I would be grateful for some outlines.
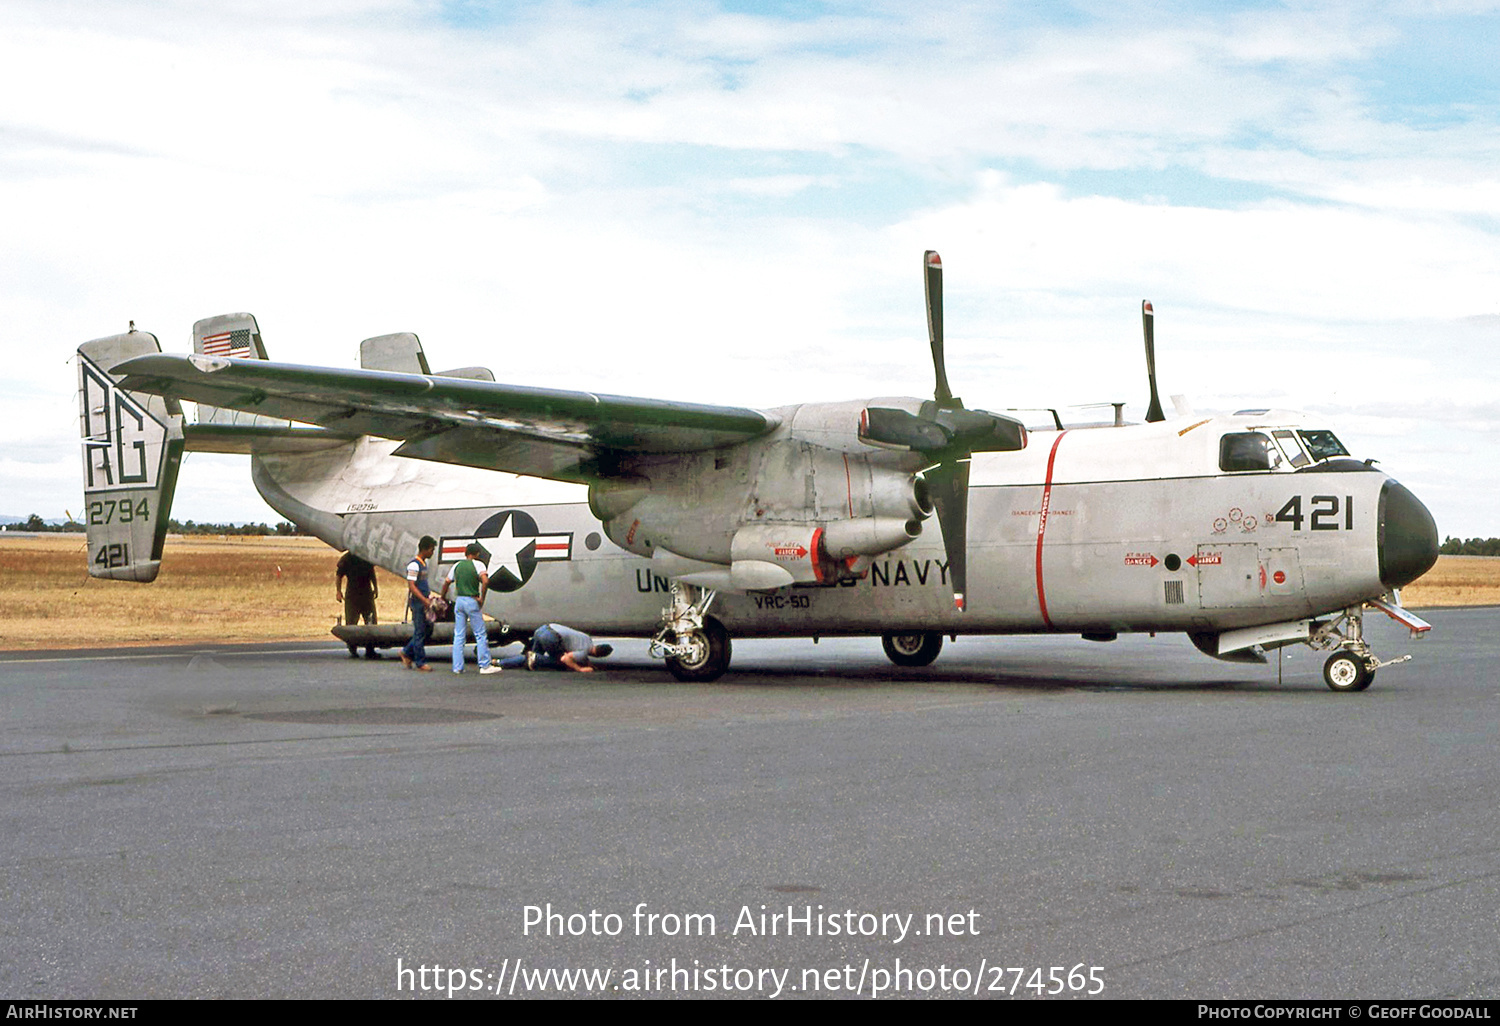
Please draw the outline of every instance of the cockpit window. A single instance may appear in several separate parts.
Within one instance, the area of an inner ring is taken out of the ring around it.
[[[1273,436],[1292,467],[1299,468],[1308,465],[1311,461],[1300,445],[1294,432],[1290,430],[1274,430]]]
[[[1220,468],[1226,472],[1249,471],[1266,471],[1274,469],[1282,463],[1282,457],[1270,437],[1260,432],[1242,432],[1222,435],[1220,449]]]
[[[1304,430],[1298,432],[1315,462],[1339,456],[1349,456],[1349,452],[1330,430]]]

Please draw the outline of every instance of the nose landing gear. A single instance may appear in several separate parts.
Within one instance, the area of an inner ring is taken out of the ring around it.
[[[1379,660],[1363,637],[1363,616],[1364,606],[1348,607],[1335,619],[1317,626],[1306,643],[1314,649],[1335,650],[1324,665],[1325,684],[1335,692],[1356,692],[1366,690],[1372,682],[1376,671],[1382,667],[1409,661],[1412,657],[1408,654],[1386,661]],[[1376,603],[1377,607],[1385,609],[1384,603]]]

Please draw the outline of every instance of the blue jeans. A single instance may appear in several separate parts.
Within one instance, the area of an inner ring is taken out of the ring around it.
[[[409,599],[409,608],[413,625],[412,639],[402,648],[402,653],[412,660],[415,666],[426,665],[425,643],[431,635],[431,625],[428,620],[425,605],[413,599]]]
[[[534,662],[534,669],[565,669],[560,657],[545,653],[537,653]],[[527,662],[525,652],[520,654],[504,657],[499,664],[506,669],[524,668]]]
[[[555,631],[546,626],[538,627],[533,634],[530,648],[534,655],[533,664],[534,669],[558,669],[565,668],[560,660],[563,654],[562,640]],[[527,663],[526,652],[504,658],[501,663],[503,668],[508,669],[524,667]]]
[[[471,630],[476,639],[480,669],[488,667],[491,661],[486,631],[478,599],[474,597],[460,596],[455,599],[455,613],[452,664],[455,673],[462,672],[464,664],[464,646],[466,642],[466,634]]]

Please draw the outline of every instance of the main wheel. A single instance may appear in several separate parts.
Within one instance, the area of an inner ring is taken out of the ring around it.
[[[667,668],[677,680],[684,682],[710,682],[719,678],[727,669],[731,659],[732,645],[727,631],[716,618],[709,616],[704,618],[704,625],[702,631],[696,631],[676,640],[691,647],[690,653],[682,657],[670,657],[666,660]]]
[[[1339,692],[1354,692],[1366,690],[1373,679],[1373,672],[1369,670],[1364,660],[1346,651],[1341,651],[1333,654],[1326,662],[1324,668],[1325,681],[1330,689]]]
[[[940,652],[943,642],[942,636],[938,632],[930,630],[904,633],[887,632],[882,637],[882,643],[885,653],[892,662],[899,666],[908,667],[919,667],[928,665],[933,662]]]

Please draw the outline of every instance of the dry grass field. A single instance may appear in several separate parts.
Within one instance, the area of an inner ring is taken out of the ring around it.
[[[1451,606],[1500,605],[1500,557],[1470,556],[1440,556],[1437,564],[1426,575],[1401,591],[1402,604],[1415,609]]]
[[[332,640],[329,629],[344,610],[335,597],[334,570],[339,554],[317,539],[277,537],[169,536],[159,579],[151,585],[94,579],[87,574],[84,538],[76,535],[0,536],[0,650],[138,646],[176,643]],[[382,622],[402,621],[405,581],[380,571],[378,610]]]
[[[313,538],[170,536],[159,580],[150,585],[92,579],[88,576],[82,536],[0,534],[0,650],[144,646],[176,643],[332,640],[329,630],[343,611],[334,594],[335,551]],[[1432,571],[1402,592],[1405,604],[1418,609],[1438,606],[1500,604],[1500,557],[1442,557]],[[382,622],[402,621],[405,582],[381,570],[379,612]]]

